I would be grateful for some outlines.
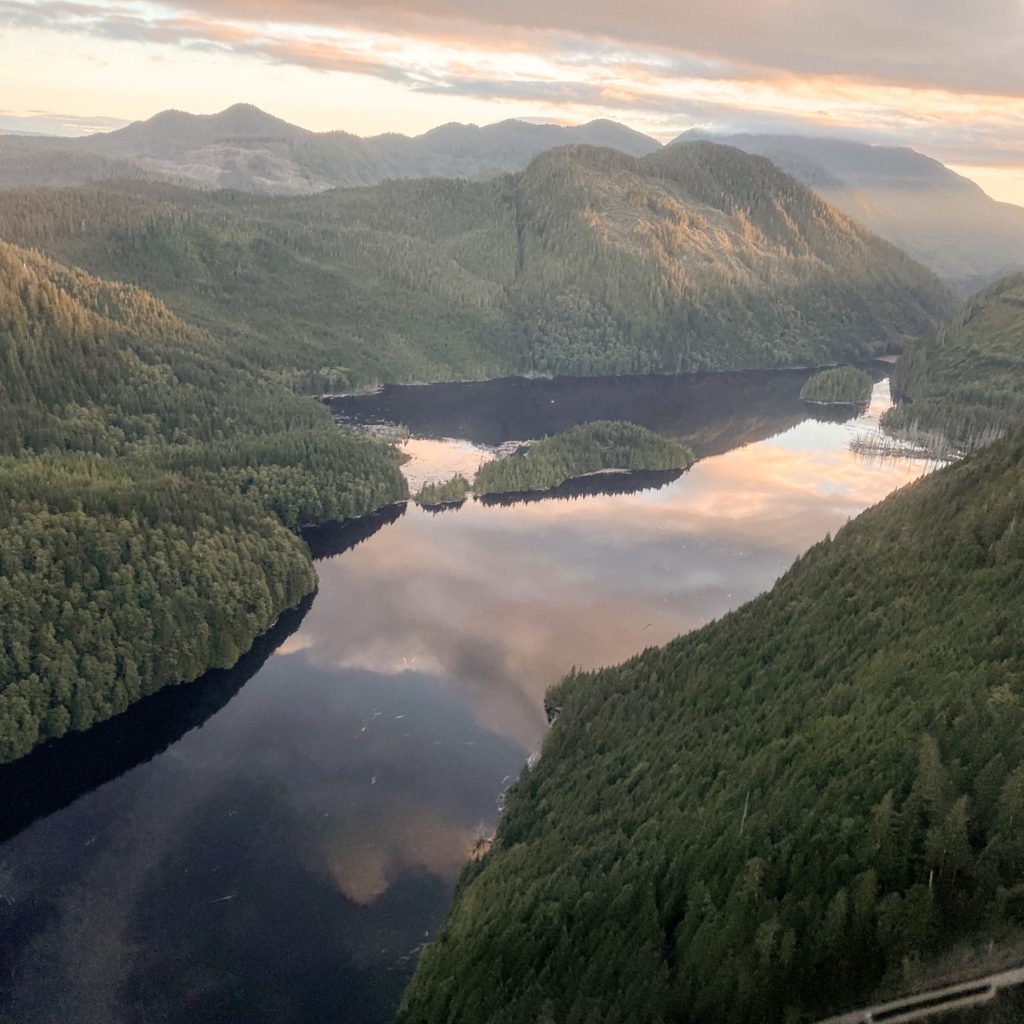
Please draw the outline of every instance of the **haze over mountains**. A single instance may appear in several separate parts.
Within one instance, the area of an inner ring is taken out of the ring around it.
[[[661,148],[658,141],[614,122],[601,119],[578,127],[510,120],[487,126],[445,124],[414,138],[392,133],[365,139],[345,132],[314,133],[242,103],[214,115],[194,115],[171,109],[113,132],[77,139],[45,140],[45,145],[10,146],[0,154],[0,184],[62,183],[74,184],[117,177],[146,177],[206,188],[229,188],[277,194],[304,194],[340,187],[372,185],[391,178],[453,177],[474,179],[524,168],[537,154],[562,145],[585,144],[614,148],[638,157]],[[102,158],[83,165],[83,154]]]
[[[252,106],[241,103],[215,115],[195,115],[171,110],[113,132],[72,139],[4,135],[0,141],[0,186],[80,184],[111,179],[152,179],[205,189],[228,188],[267,194],[308,194],[341,187],[374,185],[389,179],[436,177],[479,179],[524,169],[538,154],[563,145],[584,144],[612,148],[638,158],[661,149],[661,142],[611,121],[599,120],[578,127],[510,120],[487,126],[446,124],[414,138],[390,133],[365,139],[345,132],[314,133],[272,116]],[[1010,272],[1024,268],[1024,208],[990,199],[975,183],[916,151],[833,139],[778,135],[711,135],[687,132],[680,140],[704,138],[766,156],[832,204],[931,268],[956,293],[966,295]]]
[[[732,148],[699,142],[665,148],[639,159],[608,149],[565,147],[542,154],[522,172],[477,182],[442,179],[387,182],[378,186],[290,198],[189,190],[148,183],[0,192],[0,236],[103,275],[146,287],[187,318],[282,372],[345,368],[336,382],[351,385],[388,381],[453,379],[528,372],[594,374],[810,365],[892,351],[948,313],[953,299],[932,273],[831,207],[768,161]]]
[[[702,138],[766,157],[840,209],[930,267],[959,294],[967,295],[1012,271],[1024,268],[1024,207],[993,200],[974,182],[952,171],[939,162],[906,147],[871,146],[845,140],[779,135],[712,135],[690,132],[680,136],[680,141]]]

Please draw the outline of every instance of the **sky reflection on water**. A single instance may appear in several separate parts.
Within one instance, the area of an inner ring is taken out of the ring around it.
[[[462,863],[496,821],[499,794],[544,736],[543,693],[570,668],[612,664],[723,614],[767,588],[807,547],[927,468],[913,460],[865,461],[848,451],[849,440],[878,421],[888,391],[881,383],[869,414],[845,425],[811,420],[789,391],[743,421],[740,437],[762,439],[707,458],[662,489],[501,507],[469,501],[460,510],[434,514],[412,506],[387,518],[359,545],[318,563],[321,591],[279,649],[231,696],[169,734],[153,728],[153,750],[132,753],[121,774],[57,811],[44,798],[50,773],[0,774],[3,798],[31,803],[35,786],[42,816],[0,847],[0,1019],[11,1024],[150,1021],[381,1024],[391,1018],[419,946],[440,923]],[[474,470],[487,445],[434,438],[407,442],[415,482]],[[78,738],[77,762],[101,757],[102,733]],[[730,434],[702,414],[701,436],[720,440]],[[186,707],[204,683],[161,697]]]

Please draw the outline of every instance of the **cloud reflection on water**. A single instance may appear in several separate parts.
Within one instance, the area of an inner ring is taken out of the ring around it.
[[[542,694],[572,666],[592,668],[610,664],[710,621],[761,592],[806,548],[891,492],[921,475],[925,467],[910,460],[874,466],[849,452],[846,440],[885,406],[877,404],[868,415],[849,425],[808,422],[773,439],[704,460],[664,490],[563,501],[544,501],[511,509],[469,503],[456,513],[439,517],[414,509],[373,543],[319,566],[323,582],[320,599],[289,646],[321,668],[370,670],[386,678],[413,671],[433,674],[470,701],[480,725],[533,750],[543,732]]]
[[[173,1023],[311,1021],[310,1000],[356,1024],[390,1021],[416,948],[441,919],[459,870],[481,830],[494,825],[497,796],[544,735],[543,692],[570,668],[611,664],[725,613],[765,589],[807,547],[928,467],[908,459],[872,464],[849,453],[849,439],[874,424],[887,403],[882,386],[868,415],[844,424],[807,420],[768,439],[705,459],[664,489],[503,507],[469,502],[460,511],[434,516],[413,506],[344,554],[319,561],[320,591],[298,629],[228,703],[159,753],[31,825],[0,848],[0,947],[18,981],[11,993],[0,992],[0,1023],[127,1024],[144,1016]],[[414,440],[409,472],[449,475],[487,454],[477,445]],[[797,416],[786,404],[755,437]]]

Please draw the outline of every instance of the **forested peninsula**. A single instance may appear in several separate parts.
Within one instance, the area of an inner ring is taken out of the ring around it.
[[[596,421],[575,426],[559,434],[532,443],[523,451],[490,461],[481,466],[474,479],[473,490],[478,495],[509,494],[550,490],[575,478],[604,471],[674,470],[688,468],[694,461],[694,454],[683,445],[633,424],[615,421]]]
[[[39,743],[112,716],[160,686],[192,680],[209,668],[230,666],[275,619],[317,585],[308,550],[293,530],[304,524],[359,515],[408,495],[396,452],[384,444],[334,428],[327,410],[276,383],[234,349],[175,317],[158,299],[136,288],[103,280],[0,242],[0,697],[0,762],[17,758]]]
[[[925,984],[943,957],[1018,943],[1024,936],[1024,692],[1024,431],[1006,411],[1024,383],[1015,373],[1024,345],[1024,303],[1011,301],[1016,283],[979,297],[963,324],[946,327],[954,359],[991,368],[976,394],[993,393],[1009,436],[893,495],[808,551],[771,591],[716,622],[612,669],[571,675],[549,692],[546,703],[558,711],[539,760],[514,785],[490,852],[465,869],[447,924],[422,956],[399,1016],[399,1024],[534,1024],[544,1022],[787,1024],[816,1019]],[[930,368],[951,365],[932,341]]]
[[[800,396],[803,401],[817,404],[864,405],[870,400],[873,388],[873,379],[869,374],[852,366],[825,369],[809,378],[801,390]]]
[[[1024,274],[1013,274],[966,301],[962,309],[938,329],[908,343],[893,372],[893,383],[900,401],[883,417],[883,425],[891,431],[932,431],[940,433],[965,450],[987,443],[1013,423],[1024,421]]]

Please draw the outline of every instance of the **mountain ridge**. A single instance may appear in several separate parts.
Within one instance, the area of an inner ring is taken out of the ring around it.
[[[315,132],[296,126],[249,104],[239,103],[215,114],[199,115],[171,109],[113,131],[72,139],[48,140],[51,162],[68,161],[62,182],[59,167],[48,176],[67,185],[83,183],[80,163],[84,156],[133,163],[134,175],[182,183],[202,188],[234,188],[276,194],[305,194],[334,188],[375,184],[391,178],[448,177],[480,178],[522,168],[544,149],[573,142],[612,144],[631,154],[642,155],[660,148],[658,141],[606,118],[569,126],[509,119],[483,126],[450,122],[414,136],[392,133],[362,137],[342,130]],[[4,168],[4,152],[0,149],[0,183],[25,184],[39,167],[18,165],[19,150],[11,150]],[[23,161],[42,154],[28,145],[21,147]],[[99,164],[85,180],[100,180],[104,168]],[[124,165],[111,165],[108,178],[125,173]]]
[[[314,133],[243,102],[216,114],[198,115],[170,109],[112,132],[71,139],[0,136],[0,187],[39,184],[73,185],[112,179],[151,179],[203,189],[237,189],[265,194],[295,195],[377,184],[385,180],[449,177],[477,180],[521,171],[540,153],[567,144],[606,146],[640,157],[663,149],[661,142],[605,117],[578,126],[510,119],[483,126],[450,122],[413,136],[393,132],[363,137],[341,130]],[[930,267],[962,297],[1024,265],[1024,208],[990,199],[978,185],[907,146],[873,146],[855,141],[808,135],[720,134],[691,129],[674,142],[702,139],[728,144],[771,159],[831,203]]]
[[[628,373],[802,365],[860,358],[893,349],[947,315],[953,300],[930,272],[832,207],[766,159],[709,143],[691,143],[636,158],[612,149],[578,146],[547,150],[523,171],[480,182],[423,178],[289,198],[195,191],[164,185],[103,185],[78,189],[0,191],[0,234],[105,276],[129,280],[161,296],[173,309],[224,337],[236,337],[262,365],[283,368],[349,367],[349,384],[493,376],[510,373]]]
[[[700,133],[703,138],[766,157],[819,193],[823,198],[930,267],[963,298],[1011,272],[1024,270],[1024,207],[991,199],[978,184],[910,147],[872,145],[847,140],[795,135]],[[686,132],[672,144],[692,138]]]

